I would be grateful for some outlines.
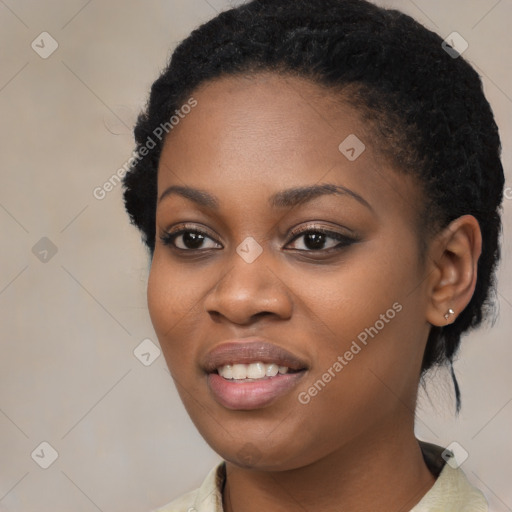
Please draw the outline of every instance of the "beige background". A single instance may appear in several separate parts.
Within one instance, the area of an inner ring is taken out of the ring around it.
[[[197,486],[219,458],[198,435],[183,409],[161,355],[147,367],[132,352],[146,338],[156,341],[144,301],[148,262],[137,231],[130,226],[122,205],[120,185],[99,200],[92,194],[128,159],[133,148],[131,124],[174,45],[198,25],[229,5],[225,0],[154,0],[123,2],[119,0],[0,0],[0,127],[1,161],[0,215],[1,242],[0,305],[2,332],[0,367],[0,510],[40,512],[148,511]],[[463,411],[458,419],[453,418],[450,379],[440,371],[428,391],[435,408],[423,397],[418,412],[417,433],[420,438],[445,446],[456,440],[470,455],[462,466],[469,478],[486,493],[494,511],[512,511],[511,464],[512,379],[511,374],[512,291],[511,264],[512,192],[505,201],[505,240],[499,278],[500,315],[494,329],[483,329],[465,339],[460,361],[456,365],[463,395]],[[508,187],[512,186],[512,100],[511,33],[512,4],[511,0],[383,0],[378,3],[403,9],[444,37],[456,30],[470,43],[465,56],[478,67],[502,133]],[[30,47],[44,30],[58,42],[58,49],[45,60]],[[38,466],[52,455],[40,442],[48,442],[59,454],[48,470]],[[53,256],[50,244],[40,238],[48,237],[58,251]]]

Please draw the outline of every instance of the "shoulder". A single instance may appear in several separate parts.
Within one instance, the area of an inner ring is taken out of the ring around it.
[[[446,449],[420,442],[425,459],[434,474],[438,473],[435,469],[440,470],[433,486],[410,512],[488,512],[488,503],[483,493],[471,484],[463,471],[456,463],[451,452]],[[438,463],[440,455],[444,460],[442,465]]]
[[[198,489],[187,493],[160,508],[153,511],[155,512],[194,512],[194,504],[196,500]]]
[[[464,473],[460,468],[453,468],[447,464],[442,471],[434,485],[418,504],[410,512],[488,512],[488,503],[482,492],[471,484]]]
[[[225,476],[225,462],[222,461],[210,470],[200,487],[183,495],[162,507],[155,510],[154,512],[222,512],[222,488],[224,484]]]

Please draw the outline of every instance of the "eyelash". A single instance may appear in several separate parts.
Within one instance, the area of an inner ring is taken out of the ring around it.
[[[321,227],[308,226],[307,228],[298,229],[291,233],[291,239],[287,245],[297,240],[302,236],[310,234],[322,234],[339,242],[336,246],[325,249],[293,249],[301,252],[314,253],[329,253],[333,251],[338,251],[358,241],[356,238],[350,237],[334,231],[331,231]],[[179,229],[172,232],[165,232],[160,237],[162,244],[182,253],[191,253],[204,252],[208,250],[218,250],[217,248],[213,249],[185,249],[176,247],[174,243],[179,236],[188,233],[193,233],[201,235],[217,243],[208,233],[195,227],[189,227],[185,225]]]

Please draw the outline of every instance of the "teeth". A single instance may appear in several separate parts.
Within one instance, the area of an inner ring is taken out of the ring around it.
[[[266,369],[264,364],[262,363],[256,362],[258,363],[253,363],[249,365],[248,364],[247,373],[247,378],[254,379],[258,379],[266,376]]]
[[[226,365],[218,368],[219,375],[226,379],[232,380],[257,379],[262,379],[268,377],[273,377],[278,374],[286,374],[289,370],[289,368],[285,366],[280,366],[273,363],[267,364],[259,362],[248,364],[240,364]]]
[[[222,369],[223,371],[222,376],[227,379],[233,379],[233,376],[232,365],[225,365]],[[219,373],[220,375],[220,370]]]
[[[275,364],[269,364],[267,365],[266,366],[266,376],[272,377],[277,375],[279,366]]]
[[[232,378],[238,380],[244,379],[247,378],[247,372],[248,366],[244,364],[236,364],[232,366]]]

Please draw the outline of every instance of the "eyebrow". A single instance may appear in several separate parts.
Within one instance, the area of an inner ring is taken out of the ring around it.
[[[365,199],[355,192],[343,186],[328,183],[315,185],[291,188],[276,193],[269,198],[269,204],[274,208],[291,208],[300,204],[308,202],[318,197],[325,195],[338,195],[351,197],[372,211],[374,210]],[[164,199],[174,194],[181,196],[194,202],[200,206],[206,207],[218,211],[220,203],[217,197],[206,191],[200,189],[184,186],[173,185],[169,187],[163,192],[158,200],[158,204]]]

